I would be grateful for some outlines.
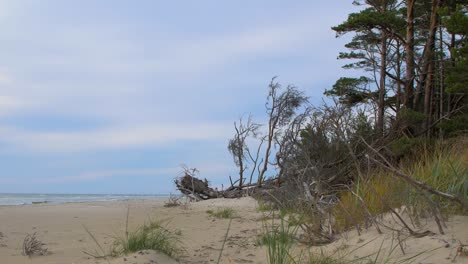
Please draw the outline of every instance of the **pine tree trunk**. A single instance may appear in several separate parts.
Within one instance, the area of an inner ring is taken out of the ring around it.
[[[433,90],[434,85],[433,81],[434,71],[434,59],[435,39],[436,31],[437,27],[438,17],[439,0],[433,0],[432,3],[431,17],[430,21],[429,34],[425,49],[426,50],[423,67],[423,74],[425,74],[424,85],[425,90],[424,97],[424,113],[426,117],[424,124],[424,130],[427,130],[429,128],[431,121],[431,101]]]
[[[414,4],[415,0],[407,0],[407,21],[406,44],[405,48],[406,52],[406,78],[405,91],[404,104],[407,109],[413,109],[413,98],[414,70],[415,66],[414,59]]]
[[[442,27],[439,27],[439,51],[440,49],[439,56],[439,77],[440,89],[439,94],[440,92],[439,99],[439,114],[438,118],[442,118],[444,114],[444,94],[445,90],[444,83],[444,74],[445,76],[444,69],[444,63],[443,42],[443,36]],[[439,132],[440,136],[442,136],[442,130],[441,128]]]
[[[385,102],[386,84],[386,77],[387,55],[387,34],[384,30],[382,33],[381,50],[381,61],[380,70],[379,93],[378,108],[377,125],[378,135],[383,137],[384,133]]]
[[[401,79],[401,54],[400,47],[401,45],[399,41],[397,43],[396,57],[397,55],[396,61],[397,59],[396,72],[396,77],[399,79]],[[396,113],[396,117],[398,120],[399,111],[400,113],[401,101],[401,92],[402,94],[401,83],[397,81],[396,103],[396,107],[395,105]]]

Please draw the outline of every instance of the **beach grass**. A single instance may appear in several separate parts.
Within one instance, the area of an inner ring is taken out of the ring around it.
[[[180,238],[180,232],[174,231],[174,232],[166,228],[163,221],[155,221],[151,220],[148,222],[141,226],[134,231],[130,231],[124,236],[116,237],[112,249],[112,255],[116,256],[124,254],[127,254],[143,250],[156,250],[165,254],[171,257],[177,258],[184,250]]]
[[[208,210],[206,211],[209,216],[220,219],[229,219],[233,218],[237,216],[235,210],[231,208],[220,208],[216,210]]]
[[[266,246],[267,250],[267,255],[268,263],[273,264],[292,263],[296,263],[293,256],[292,249],[295,242],[295,237],[298,230],[298,226],[294,226],[290,224],[286,219],[286,214],[280,213],[277,218],[273,217],[270,221],[262,221],[263,228],[263,232],[258,239],[258,244]]]
[[[351,190],[340,193],[340,206],[335,207],[333,211],[335,218],[335,230],[341,232],[365,221],[368,216],[367,211],[376,216],[388,212],[390,208],[398,208],[405,206],[414,216],[425,215],[430,211],[430,203],[437,204],[443,214],[447,216],[463,212],[462,208],[448,200],[429,193],[426,198],[421,192],[408,184],[395,178],[390,172],[381,170],[373,170],[363,177],[358,178]],[[421,158],[401,164],[403,171],[415,180],[425,183],[435,189],[461,198],[467,202],[468,192],[468,148],[462,144],[438,144],[430,150],[421,148]],[[357,196],[362,197],[363,203],[359,200]]]

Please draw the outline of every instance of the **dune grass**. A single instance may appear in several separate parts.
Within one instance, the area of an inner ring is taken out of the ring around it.
[[[286,219],[286,214],[280,211],[278,218],[272,217],[271,221],[266,220],[262,222],[263,232],[258,239],[258,244],[267,247],[267,255],[268,263],[273,264],[296,263],[292,254],[292,249],[295,242],[295,237],[298,230],[298,226],[294,226],[289,223]],[[274,212],[271,213],[274,215]]]
[[[273,203],[271,203],[263,201],[259,201],[258,204],[257,211],[260,212],[270,212],[275,210],[276,209]]]
[[[363,223],[368,215],[355,194],[359,195],[363,200],[369,212],[375,216],[388,212],[389,208],[398,208],[405,205],[415,215],[426,215],[429,210],[428,200],[410,185],[396,178],[389,172],[376,169],[359,178],[350,191],[343,191],[340,195],[340,205],[334,208],[335,224],[336,230],[341,232],[350,228],[358,223]],[[467,203],[468,191],[468,148],[459,143],[445,144],[440,143],[436,146],[424,147],[420,150],[421,155],[420,159],[404,161],[401,165],[404,171],[414,179],[425,183],[437,190],[463,198]],[[435,195],[427,194],[431,201],[439,205],[441,210],[446,216],[462,212],[460,207]]]
[[[171,231],[164,226],[164,221],[156,221],[150,220],[149,222],[144,224],[134,231],[129,232],[124,236],[116,237],[112,249],[112,255],[116,256],[144,250],[156,250],[165,254],[171,257],[178,258],[184,250],[180,238],[180,233]]]
[[[409,167],[409,173],[417,180],[425,182],[429,185],[440,191],[458,196],[468,202],[468,144],[459,143],[451,145],[437,145],[433,151],[423,149],[422,153],[423,158]],[[437,196],[431,195],[431,199],[440,204],[444,212],[451,214],[461,211],[447,201]],[[416,205],[420,208],[424,208],[424,206],[415,195],[409,197],[411,203]]]
[[[237,216],[235,210],[231,208],[220,208],[214,211],[212,210],[208,210],[206,211],[209,216],[220,219],[231,219]]]

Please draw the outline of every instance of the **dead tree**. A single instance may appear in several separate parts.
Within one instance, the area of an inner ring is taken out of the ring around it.
[[[243,122],[242,118],[240,118],[239,123],[234,122],[234,127],[236,132],[233,138],[229,140],[228,149],[232,156],[233,156],[234,162],[239,169],[239,188],[243,188],[242,187],[245,181],[244,172],[248,169],[247,160],[248,155],[254,163],[251,175],[252,176],[255,171],[256,165],[257,167],[258,153],[257,155],[257,159],[253,159],[246,141],[250,137],[257,137],[260,125],[252,121],[252,117],[253,116],[249,115],[246,123]]]
[[[288,85],[284,91],[282,91],[282,87],[280,83],[276,82],[276,77],[273,77],[269,85],[269,92],[265,106],[268,116],[268,130],[265,137],[266,145],[266,149],[264,154],[263,165],[259,173],[257,181],[257,186],[260,187],[265,177],[265,173],[266,173],[270,164],[270,158],[274,144],[281,135],[281,129],[288,124],[294,116],[296,111],[307,101],[307,97],[293,85]]]

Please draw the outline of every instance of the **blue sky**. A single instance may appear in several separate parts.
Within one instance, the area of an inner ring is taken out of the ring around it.
[[[0,0],[0,192],[43,193],[174,193],[173,179],[180,171],[180,163],[199,168],[201,177],[205,177],[215,185],[226,184],[229,175],[236,176],[236,170],[226,146],[233,133],[233,121],[250,112],[259,121],[265,120],[264,103],[269,80],[275,75],[282,84],[294,84],[307,92],[313,102],[320,102],[324,89],[330,88],[337,78],[345,74],[336,58],[347,39],[336,39],[331,27],[345,20],[349,13],[355,11],[351,1],[334,0],[326,1],[236,1],[202,0],[198,1],[36,0]]]

